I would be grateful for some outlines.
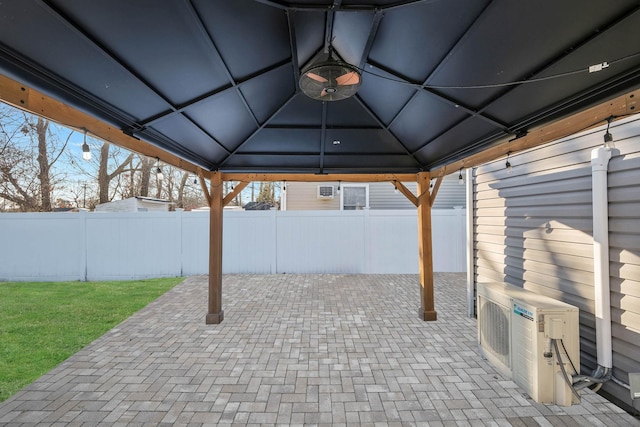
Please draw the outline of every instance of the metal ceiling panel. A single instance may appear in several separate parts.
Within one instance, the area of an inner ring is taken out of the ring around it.
[[[531,110],[538,111],[549,105],[556,105],[585,88],[604,85],[611,78],[613,73],[632,73],[640,67],[640,55],[637,55],[639,46],[632,43],[618,43],[617,40],[634,40],[637,36],[637,32],[640,27],[640,10],[637,9],[616,26],[601,32],[593,39],[579,48],[574,50],[539,74],[534,78],[542,78],[569,73],[566,77],[522,85],[509,92],[486,108],[487,113],[511,123],[521,117],[525,117]],[[601,62],[606,62],[610,65],[601,72],[593,73],[588,73],[588,67]],[[627,58],[618,62],[611,62],[621,58]],[[575,74],[576,69],[583,72]]]
[[[331,43],[333,47],[338,54],[344,61],[357,66],[361,61],[373,22],[373,11],[352,11],[348,12],[336,12],[333,27],[334,31]]]
[[[350,156],[328,155],[324,157],[324,172],[331,173],[341,173],[356,172],[363,173],[406,172],[415,170],[415,163],[411,159],[404,155],[366,155],[359,154]]]
[[[311,99],[299,93],[284,109],[277,114],[269,121],[269,125],[281,126],[304,127],[315,126],[320,127],[322,122],[322,103]]]
[[[330,103],[327,106],[327,112],[326,125],[329,127],[341,127],[364,128],[379,127],[378,122],[359,104],[355,98],[349,98],[342,101]]]
[[[251,0],[194,0],[194,5],[219,52],[236,81],[243,80],[265,68],[280,62],[290,57],[291,53],[286,14],[280,9],[261,4]]]
[[[241,144],[257,127],[257,124],[241,99],[237,91],[230,89],[205,101],[191,107],[185,109],[185,115],[196,122],[200,127],[209,133],[226,148],[231,151]]]
[[[368,64],[366,67],[367,72],[362,77],[362,85],[357,94],[363,101],[385,125],[388,125],[397,115],[416,92],[416,88],[398,81],[391,75]]]
[[[150,128],[159,133],[175,141],[179,141],[185,148],[203,159],[209,159],[214,164],[218,164],[228,155],[228,151],[215,141],[212,141],[211,137],[197,127],[193,125],[193,123],[183,116],[179,114],[175,114],[166,117],[156,122]]]
[[[412,7],[397,8],[386,12],[380,26],[375,44],[369,56],[370,60],[379,64],[389,64],[392,69],[410,80],[422,83],[443,59],[483,9],[488,1],[468,0],[451,0],[447,1],[423,2]],[[451,13],[451,8],[455,8],[456,13]]]
[[[238,150],[238,154],[280,153],[317,154],[320,152],[321,132],[319,129],[298,129],[294,130],[288,129],[277,129],[269,128],[262,131],[249,140]]]
[[[402,140],[410,151],[415,150],[431,139],[446,131],[449,127],[461,121],[469,115],[454,106],[446,104],[424,91],[421,91],[407,106],[400,114],[390,127],[391,131]]]
[[[485,121],[476,117],[471,117],[424,146],[415,152],[416,156],[421,163],[430,167],[435,167],[445,160],[455,159],[459,159],[466,150],[470,150],[475,147],[469,146],[468,141],[488,141],[489,143],[495,140],[495,135],[504,135],[501,131],[492,126]]]
[[[433,74],[428,83],[432,85],[456,86],[485,85],[517,81],[530,77],[553,60],[570,51],[628,7],[629,1],[612,3],[606,0],[592,1],[573,0],[532,2],[515,2],[508,0],[495,0],[480,17],[465,39],[447,58],[445,63]],[[454,89],[442,91],[453,98],[464,99],[466,104],[479,108],[505,91],[505,88],[491,88],[482,90],[463,91]],[[601,58],[593,58],[595,64]]]
[[[123,2],[116,8],[111,0],[93,0],[89,2],[81,0],[59,1],[54,2],[57,9],[88,34],[110,52],[117,53],[118,59],[133,70],[174,105],[179,105],[210,91],[220,88],[230,83],[224,73],[223,64],[212,54],[210,45],[203,39],[190,9],[182,7],[179,2],[166,2],[163,8],[157,8],[157,2],[153,0],[146,0]]]
[[[326,129],[325,145],[324,152],[328,154],[356,154],[360,153],[391,154],[406,154],[405,150],[390,133],[383,130],[367,129]]]
[[[298,59],[298,67],[303,68],[319,50],[323,48],[325,40],[324,36],[326,21],[326,14],[317,11],[313,12],[295,11],[291,11],[293,26],[292,30],[295,35],[296,52]]]
[[[277,154],[263,154],[253,155],[235,154],[225,165],[225,171],[234,172],[280,172],[308,172],[315,173],[320,171],[319,164],[319,155]]]
[[[35,74],[44,74],[57,85],[64,86],[70,81],[80,91],[100,100],[102,104],[110,105],[136,118],[147,117],[167,108],[167,104],[151,90],[143,85],[123,67],[106,55],[88,39],[64,21],[56,18],[55,14],[43,3],[14,1],[1,3],[0,22],[0,35],[2,60],[16,62],[25,59],[26,63],[20,63],[29,77]],[[49,93],[55,86],[51,85],[43,91]],[[23,21],[20,17],[25,17],[27,21]]]
[[[286,64],[271,71],[258,76],[243,84],[240,89],[249,106],[256,117],[261,124],[265,122],[284,102],[294,94],[296,89],[293,81],[291,77],[292,72],[291,67],[291,62]]]

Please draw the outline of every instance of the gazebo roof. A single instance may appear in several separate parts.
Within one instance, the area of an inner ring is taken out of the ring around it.
[[[299,0],[295,2],[271,0],[91,0],[4,0],[0,6],[0,72],[206,170],[261,173],[409,173],[432,170],[503,141],[525,135],[532,128],[576,112],[640,86],[640,52],[636,34],[640,24],[640,6],[636,0],[607,1],[553,0],[522,2],[503,0]],[[300,90],[299,81],[307,67],[329,54],[357,68],[361,84],[354,96],[338,101],[311,99]]]

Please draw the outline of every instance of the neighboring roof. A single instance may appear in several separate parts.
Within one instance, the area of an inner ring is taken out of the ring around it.
[[[501,139],[523,134],[526,130],[640,86],[640,57],[636,34],[640,24],[640,6],[636,0],[544,0],[533,2],[490,0],[299,0],[295,2],[272,0],[185,0],[181,1],[125,0],[4,0],[0,12],[0,71],[205,169],[232,172],[301,172],[305,173],[410,172],[432,169],[483,149]],[[309,99],[297,88],[301,69],[317,54],[327,50],[329,41],[339,58],[364,70],[361,87],[354,97],[334,103]],[[588,73],[589,67],[600,63],[603,71]],[[492,86],[535,79],[535,83]]]
[[[164,199],[155,198],[144,196],[134,196],[132,197],[142,202],[150,203],[165,204],[169,204],[173,203],[168,200]]]

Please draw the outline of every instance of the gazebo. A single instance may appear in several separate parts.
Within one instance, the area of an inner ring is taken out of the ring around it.
[[[391,182],[418,208],[421,294],[419,316],[424,320],[435,320],[430,209],[443,176],[556,139],[635,112],[640,78],[640,59],[635,34],[640,26],[640,6],[634,1],[543,1],[532,3],[478,0],[301,0],[297,2],[274,0],[197,0],[154,1],[7,0],[0,7],[0,100],[199,175],[210,205],[209,305],[206,323],[222,322],[222,207],[251,181]],[[240,182],[230,194],[223,195],[224,181]],[[418,183],[416,195],[400,184],[410,180]]]

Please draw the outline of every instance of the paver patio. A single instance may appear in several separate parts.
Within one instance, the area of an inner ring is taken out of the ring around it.
[[[477,352],[476,321],[466,317],[464,274],[436,274],[436,305],[438,322],[421,322],[417,314],[419,295],[417,275],[226,275],[223,280],[225,320],[221,325],[206,325],[207,277],[191,277],[0,405],[0,425],[77,426],[104,425],[272,425],[276,424],[473,426],[477,425],[552,426],[639,426],[640,422],[589,390],[583,391],[581,404],[565,407],[538,404],[529,399],[514,383],[501,377]]]

